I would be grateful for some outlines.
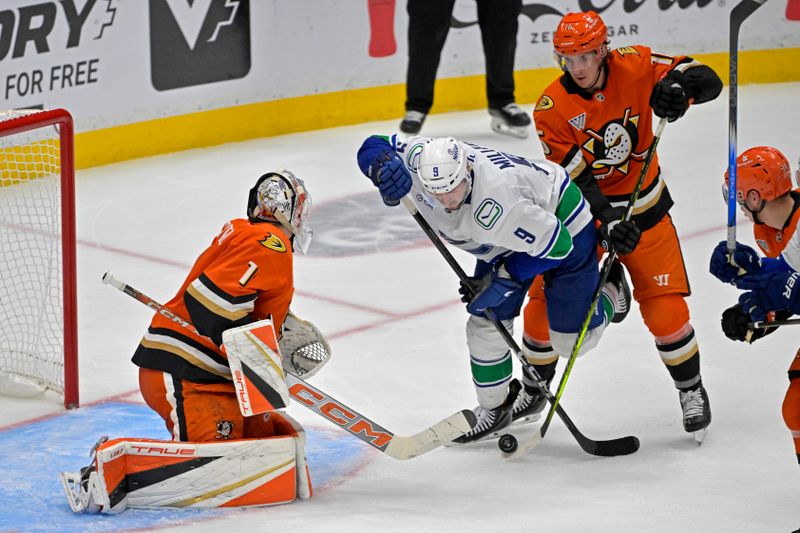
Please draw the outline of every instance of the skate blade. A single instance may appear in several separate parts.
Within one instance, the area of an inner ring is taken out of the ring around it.
[[[476,445],[486,443],[497,439],[504,434],[508,432],[507,430],[512,426],[510,425],[499,430],[492,432],[478,440],[471,441],[464,443],[460,443],[452,441],[447,442],[442,445],[445,447],[462,447]]]
[[[530,415],[523,417],[517,419],[512,422],[509,428],[514,428],[525,425],[533,423],[541,419],[542,413],[541,412],[537,413],[534,413]]]
[[[699,430],[691,433],[691,434],[698,446],[702,445],[706,437],[708,432],[708,428],[706,428]]]
[[[492,130],[501,134],[511,136],[517,138],[524,139],[529,136],[529,126],[511,126],[497,119],[492,119],[491,124]]]

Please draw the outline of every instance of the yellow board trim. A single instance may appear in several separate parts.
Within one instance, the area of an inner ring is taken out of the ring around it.
[[[381,120],[398,119],[402,115],[405,98],[405,83],[383,86],[303,96],[181,115],[80,133],[76,135],[76,168],[84,168],[137,158],[252,139]],[[738,77],[739,84],[800,81],[800,69],[792,67],[800,63],[800,48],[740,51]],[[486,108],[484,75],[437,79],[435,88],[436,102],[430,113],[442,113]],[[543,90],[559,74],[555,67],[515,72],[517,101],[523,104],[533,104]],[[727,52],[694,55],[695,59],[712,67],[727,85],[729,68]]]

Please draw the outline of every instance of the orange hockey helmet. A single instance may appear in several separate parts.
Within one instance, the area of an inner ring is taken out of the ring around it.
[[[564,15],[557,28],[553,37],[554,48],[556,53],[560,55],[571,55],[580,54],[599,49],[608,42],[608,34],[606,25],[597,13],[593,11],[586,12],[571,12]]]
[[[763,201],[771,201],[789,192],[792,188],[790,165],[786,157],[778,150],[772,147],[761,146],[747,149],[737,157],[737,200],[742,202],[749,191],[753,190],[758,192]],[[725,176],[725,186],[727,190],[729,179],[727,170]]]

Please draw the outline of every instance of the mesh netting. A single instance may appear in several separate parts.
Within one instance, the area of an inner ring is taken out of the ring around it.
[[[0,393],[17,395],[28,395],[48,389],[64,393],[64,369],[62,279],[60,144],[56,126],[44,126],[30,131],[9,135],[5,130],[9,120],[29,113],[16,111],[0,113]]]

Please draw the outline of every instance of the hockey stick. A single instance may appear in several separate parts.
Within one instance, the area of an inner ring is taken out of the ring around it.
[[[567,380],[571,372],[587,332],[589,324],[597,306],[602,292],[602,287],[606,282],[611,268],[618,255],[616,250],[612,247],[603,265],[598,283],[595,290],[591,303],[579,333],[569,357],[567,365],[561,377],[555,396],[555,401],[551,407],[542,425],[541,433],[542,439],[546,433],[565,388]],[[667,118],[660,118],[653,140],[649,148],[639,176],[631,195],[622,221],[626,221],[631,218],[634,206],[638,199],[641,188],[662,135],[667,122]]]
[[[558,404],[556,411],[570,432],[585,452],[598,456],[615,456],[631,454],[637,451],[639,447],[638,437],[630,436],[609,440],[592,440],[581,433],[562,407]],[[402,203],[450,266],[464,285],[472,290],[472,283],[466,273],[449,251],[433,229],[418,211],[412,201],[407,196],[402,199]],[[516,357],[525,365],[529,365],[528,361],[511,335],[505,327],[494,315],[490,310],[486,310],[486,316],[492,323]],[[531,365],[530,370],[535,380],[535,385],[551,403],[555,403],[555,399],[546,383]]]
[[[767,329],[781,326],[785,326],[800,325],[800,317],[795,319],[791,319],[770,321],[760,321],[749,324],[749,327],[760,329]]]
[[[414,435],[408,436],[397,435],[324,392],[314,387],[293,373],[285,370],[286,380],[290,394],[294,399],[322,417],[327,419],[379,451],[395,459],[407,460],[432,450],[462,435],[472,429],[476,421],[474,414],[469,410],[463,410],[454,414]],[[168,310],[160,303],[107,273],[103,275],[102,282],[116,288],[188,330],[199,334],[192,324]]]
[[[737,110],[738,88],[738,40],[740,28],[744,21],[767,1],[765,0],[742,0],[731,10],[729,25],[729,130],[728,157],[729,161],[728,176],[728,195],[727,248],[730,261],[736,248],[737,168],[736,162],[737,156]]]

